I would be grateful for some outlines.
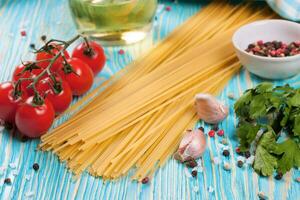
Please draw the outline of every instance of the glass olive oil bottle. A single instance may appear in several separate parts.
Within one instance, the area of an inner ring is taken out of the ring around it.
[[[120,45],[133,43],[143,39],[151,29],[151,22],[154,16],[157,5],[157,0],[69,0],[71,11],[79,31],[80,32],[100,41],[103,45]]]

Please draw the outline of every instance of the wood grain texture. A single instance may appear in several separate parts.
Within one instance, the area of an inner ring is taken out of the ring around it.
[[[232,108],[229,117],[221,125],[229,142],[231,155],[228,159],[221,156],[220,137],[213,138],[207,138],[208,148],[203,157],[203,170],[196,179],[188,177],[183,166],[172,159],[162,168],[157,171],[155,177],[149,185],[143,185],[133,182],[127,177],[111,182],[104,182],[85,173],[75,181],[71,173],[67,171],[64,164],[60,163],[54,154],[36,151],[38,140],[28,141],[23,143],[10,135],[7,130],[0,134],[0,199],[101,199],[113,200],[126,199],[130,200],[137,199],[176,199],[180,200],[191,199],[258,199],[257,193],[262,190],[269,199],[283,200],[288,199],[293,200],[300,199],[300,184],[293,179],[300,176],[300,171],[294,169],[280,181],[276,181],[273,177],[267,178],[260,177],[248,166],[241,169],[236,167],[237,156],[233,151],[238,144],[235,135],[235,127],[236,121]],[[32,59],[33,55],[29,53],[29,44],[34,42],[37,46],[41,45],[40,36],[44,34],[51,38],[66,39],[70,38],[76,34],[76,29],[69,13],[67,0],[0,0],[0,81],[2,82],[10,79],[14,67],[22,60]],[[125,66],[142,53],[146,51],[157,41],[163,38],[179,24],[199,10],[201,3],[186,3],[182,2],[178,4],[167,1],[162,1],[158,10],[156,22],[151,35],[142,43],[124,48],[126,54],[118,56],[119,47],[104,49],[109,60],[104,70],[97,78],[95,86]],[[232,106],[234,101],[227,98],[227,93],[232,92],[237,98],[246,89],[262,81],[256,77],[251,75],[243,69],[237,76],[233,78],[219,97],[223,101]],[[226,161],[232,163],[232,172],[223,170],[222,164],[212,164],[213,157],[218,157],[222,162]],[[289,83],[296,87],[300,87],[300,75],[284,81],[274,83],[279,84]],[[9,176],[12,180],[12,185],[4,185],[3,180]],[[36,172],[31,167],[36,162],[40,164],[40,170]],[[168,12],[163,9],[163,5],[169,5],[173,8]],[[27,32],[27,37],[22,37],[20,33],[23,29]],[[215,188],[213,192],[208,191],[209,187]],[[205,126],[206,131],[210,128]],[[17,166],[14,170],[13,165]]]

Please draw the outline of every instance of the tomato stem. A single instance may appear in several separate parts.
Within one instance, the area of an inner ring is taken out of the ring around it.
[[[89,42],[87,38],[88,37],[83,36],[83,38],[86,44],[86,48],[85,48],[83,53],[87,56],[91,57],[92,56],[94,55],[94,50],[90,47]]]
[[[28,88],[32,88],[34,92],[34,104],[39,105],[43,104],[44,102],[43,98],[40,96],[36,88],[36,85],[41,78],[45,75],[47,74],[53,80],[54,84],[58,82],[56,81],[54,76],[50,70],[55,62],[55,61],[61,57],[62,57],[66,65],[67,64],[68,64],[64,52],[70,45],[80,38],[83,38],[87,44],[88,46],[88,41],[86,37],[82,35],[77,35],[71,39],[67,41],[52,39],[48,41],[39,49],[34,52],[34,53],[45,52],[53,54],[50,49],[57,48],[50,44],[54,42],[59,44],[57,45],[61,45],[64,47],[61,49],[57,49],[60,51],[55,55],[54,53],[53,57],[54,58],[41,60],[29,63],[25,68],[20,74],[21,76],[26,70],[40,69],[40,67],[36,64],[41,62],[50,61],[48,65],[40,74],[33,78],[20,78],[15,85],[14,93],[15,97],[19,97],[21,94],[21,82],[29,80],[33,82],[28,86]],[[68,70],[66,70],[76,74],[72,68],[72,66],[68,65]]]

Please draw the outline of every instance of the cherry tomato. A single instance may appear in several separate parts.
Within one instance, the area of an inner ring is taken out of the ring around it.
[[[26,71],[23,73],[22,74],[23,70],[27,67],[23,64],[16,66],[14,73],[13,74],[12,80],[13,82],[17,82],[20,78],[34,78],[42,72],[42,69],[34,69]],[[26,88],[33,82],[29,80],[25,80],[27,81],[22,81],[21,85],[22,91],[26,91],[27,92],[29,96],[33,95],[33,91],[34,90]]]
[[[90,41],[89,42],[89,47],[87,47],[87,45],[85,42],[78,45],[74,50],[72,54],[72,56],[80,59],[86,63],[92,70],[95,76],[102,70],[105,64],[106,59],[103,48],[98,44],[96,42]]]
[[[37,53],[36,60],[39,61],[53,58],[53,57],[59,53],[59,51],[63,49],[64,48],[60,45],[53,43],[52,42],[50,46],[53,48],[49,51],[52,53],[46,52],[41,52]],[[54,63],[51,69],[53,72],[57,71],[60,66],[60,64],[64,61],[62,57],[60,56]],[[41,61],[43,62],[38,62],[38,65],[42,68],[46,68],[50,63],[50,61]],[[67,51],[64,51],[64,55],[67,59],[70,58],[70,57]]]
[[[68,83],[64,80],[58,77],[57,77],[55,83],[50,77],[46,77],[39,82],[37,86],[37,90],[39,91],[40,95],[45,96],[45,98],[49,100],[52,104],[55,111],[57,115],[63,112],[68,108],[72,101],[72,91]]]
[[[0,85],[0,119],[6,122],[10,123],[14,123],[14,122],[16,111],[18,107],[23,101],[24,98],[26,98],[24,93],[21,97],[14,97],[14,86],[12,82],[6,82],[1,84]]]
[[[61,69],[57,72],[61,75],[62,78],[66,80],[71,88],[73,95],[77,95],[78,96],[83,94],[87,92],[91,87],[93,83],[93,73],[92,71],[86,63],[77,58],[71,58],[67,60],[68,63],[72,68],[74,72],[69,71],[67,72]]]
[[[18,109],[17,110],[15,119],[16,125],[19,131],[26,136],[31,138],[35,138],[39,137],[48,131],[52,124],[54,120],[55,114],[53,107],[51,103],[48,99],[45,99],[44,103],[41,105],[35,105],[33,102],[33,97],[29,97],[24,104],[20,105]]]

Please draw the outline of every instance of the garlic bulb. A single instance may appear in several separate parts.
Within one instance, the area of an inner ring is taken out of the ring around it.
[[[209,94],[205,94],[203,93],[201,94],[197,94],[195,97],[195,106],[197,113],[198,117],[204,121],[204,122],[212,124],[216,124],[222,121],[227,117],[228,113],[228,107],[227,107],[220,102],[213,96]]]
[[[183,137],[182,141],[181,141],[178,149],[174,156],[175,159],[180,161],[182,162],[190,160],[191,158],[195,159],[200,157],[204,152],[206,148],[206,139],[204,133],[199,129],[195,130],[187,130],[184,136]]]

